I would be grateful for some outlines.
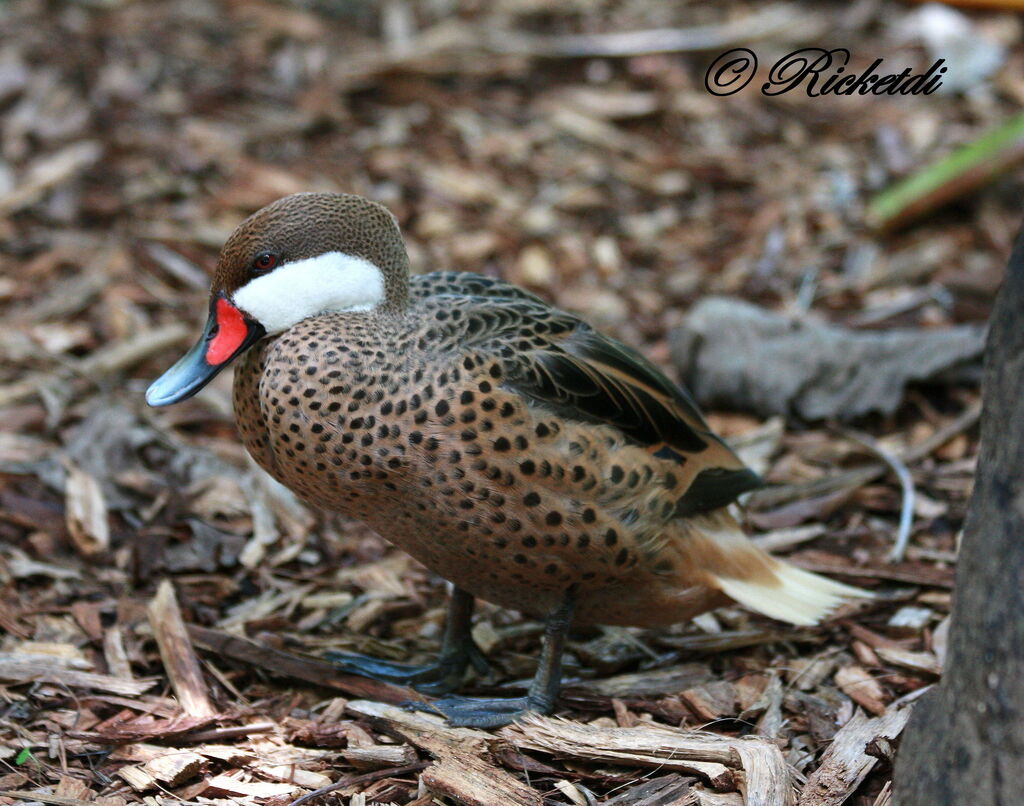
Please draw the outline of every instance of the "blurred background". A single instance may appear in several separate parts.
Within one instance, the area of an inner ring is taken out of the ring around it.
[[[575,644],[571,674],[588,679],[694,660],[687,682],[622,707],[674,725],[726,720],[724,729],[778,738],[790,763],[808,774],[856,706],[876,715],[934,680],[943,652],[956,543],[972,481],[983,327],[1022,217],[1024,64],[1022,20],[1009,1],[952,5],[891,2],[653,3],[642,0],[281,0],[10,0],[0,3],[0,556],[0,650],[73,661],[104,675],[117,669],[103,635],[115,629],[130,675],[162,675],[143,611],[159,577],[173,576],[187,619],[299,651],[348,646],[405,660],[434,646],[442,616],[443,586],[357,524],[308,511],[253,467],[233,434],[229,372],[188,403],[155,412],[144,407],[143,390],[198,334],[206,315],[208,276],[223,240],[245,216],[284,194],[306,190],[357,192],[389,206],[403,226],[415,271],[466,270],[504,277],[637,347],[696,393],[713,422],[776,487],[750,503],[750,526],[800,563],[884,591],[883,602],[815,634],[780,634],[767,621],[730,609],[655,636],[633,631],[589,634]],[[34,768],[3,754],[2,790],[75,778],[93,796],[139,797],[124,780],[87,773],[103,725],[120,706],[96,701],[76,708],[76,729],[93,735],[70,740],[67,691],[6,678],[18,696],[0,703],[0,744],[37,750]],[[853,73],[883,58],[879,72],[924,71],[941,57],[948,67],[940,90],[929,95],[810,97],[801,89],[768,98],[759,91],[773,62],[801,47],[847,48]],[[208,674],[222,709],[246,697],[272,718],[314,722],[324,692],[308,685],[298,693],[226,661]],[[485,607],[477,640],[502,656],[500,681],[528,675],[537,626]],[[704,73],[721,53],[740,46],[754,50],[762,66],[747,88],[724,98],[707,92]],[[850,803],[884,803],[888,761],[877,766]],[[781,370],[754,349],[772,331],[807,335],[780,348]],[[56,734],[73,750],[61,765],[45,749]],[[608,695],[591,692],[589,719],[610,711]],[[678,700],[713,679],[730,690]],[[387,797],[410,803],[417,789],[394,784]],[[892,466],[908,471],[916,497],[893,475]],[[695,658],[696,646],[730,651]]]

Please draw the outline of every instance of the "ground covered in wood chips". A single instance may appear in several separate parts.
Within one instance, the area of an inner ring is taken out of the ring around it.
[[[341,785],[314,803],[628,804],[885,804],[898,735],[915,698],[939,676],[960,530],[970,492],[979,400],[976,371],[909,385],[895,414],[810,422],[717,406],[708,417],[774,485],[748,502],[748,523],[760,540],[797,563],[878,592],[817,629],[793,629],[730,607],[667,630],[589,629],[572,636],[559,715],[490,733],[456,729],[394,707],[408,692],[334,673],[316,657],[329,647],[415,661],[435,651],[444,612],[445,585],[355,522],[307,510],[255,468],[234,435],[227,376],[187,403],[157,412],[144,406],[143,390],[196,336],[206,315],[207,273],[225,236],[248,213],[290,191],[356,191],[389,205],[402,222],[416,270],[471,269],[519,283],[630,343],[671,372],[673,336],[697,301],[712,293],[860,331],[899,327],[925,331],[985,321],[1020,217],[1021,180],[1010,172],[895,230],[870,229],[865,210],[875,193],[1007,120],[1024,100],[1020,20],[991,10],[969,17],[977,34],[1006,48],[999,68],[958,95],[811,99],[799,91],[766,99],[753,84],[730,98],[707,93],[703,73],[719,52],[742,43],[768,63],[799,46],[849,47],[860,70],[876,58],[922,70],[933,60],[914,31],[916,7],[896,3],[658,4],[637,0],[368,2],[199,0],[72,2],[28,0],[0,5],[0,687],[0,803],[234,803],[285,806],[324,786]],[[482,603],[474,631],[493,668],[466,691],[518,690],[534,669],[540,625]],[[893,466],[914,483],[913,521],[905,556],[891,559],[906,494]],[[668,49],[647,33],[625,43],[612,35],[655,28],[682,31]]]

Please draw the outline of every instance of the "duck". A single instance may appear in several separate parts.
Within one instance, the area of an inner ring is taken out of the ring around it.
[[[151,406],[167,406],[193,396],[224,368],[234,364],[233,407],[241,440],[258,465],[308,504],[358,519],[452,585],[438,657],[424,665],[399,664],[360,655],[329,654],[341,670],[413,687],[436,698],[422,704],[458,726],[494,727],[555,708],[567,635],[573,624],[667,627],[732,602],[791,625],[815,625],[845,602],[868,594],[772,557],[748,539],[733,510],[736,500],[762,482],[709,426],[691,396],[637,351],[511,283],[476,273],[443,271],[413,275],[397,220],[385,207],[359,195],[312,192],[284,196],[243,220],[222,247],[213,275],[207,322],[196,344],[147,389]],[[483,671],[488,664],[470,634],[477,599],[544,620],[537,671],[524,697],[469,698],[456,693],[470,666]]]

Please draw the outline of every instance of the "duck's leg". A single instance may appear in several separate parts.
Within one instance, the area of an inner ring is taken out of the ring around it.
[[[443,714],[451,725],[484,728],[507,725],[526,713],[548,713],[552,710],[561,685],[562,657],[575,606],[575,590],[568,589],[560,606],[547,618],[538,667],[526,697],[515,698],[473,698],[450,695],[428,703],[410,702],[405,705],[416,710],[437,712]]]
[[[410,686],[426,694],[444,694],[455,689],[461,684],[466,668],[470,663],[482,675],[488,670],[487,662],[471,635],[471,621],[474,608],[474,598],[462,589],[454,588],[450,600],[440,652],[435,661],[422,665],[400,664],[362,655],[328,651],[325,656],[343,671],[387,682]]]

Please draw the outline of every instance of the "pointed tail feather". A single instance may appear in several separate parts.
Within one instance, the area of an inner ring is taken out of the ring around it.
[[[778,560],[772,560],[775,584],[725,577],[714,577],[716,586],[733,599],[752,610],[782,621],[801,626],[809,626],[819,623],[844,602],[852,598],[869,598],[873,595],[867,591],[834,581]]]
[[[700,568],[704,573],[705,584],[718,589],[747,608],[779,620],[802,626],[809,626],[820,622],[845,601],[856,598],[872,598],[872,593],[799,568],[769,555],[750,541],[730,513],[725,509],[683,520],[687,532],[674,545],[690,568]]]

